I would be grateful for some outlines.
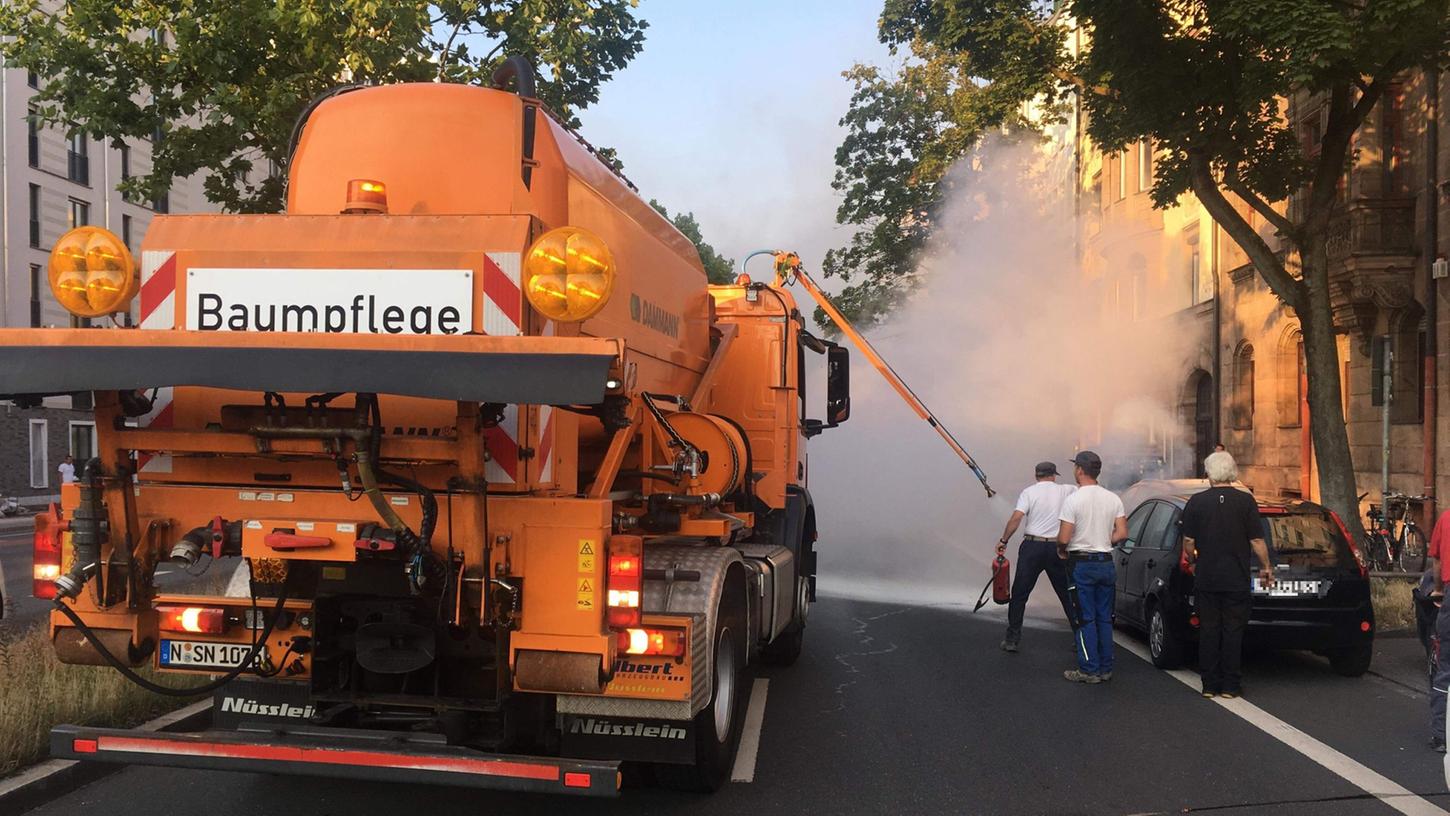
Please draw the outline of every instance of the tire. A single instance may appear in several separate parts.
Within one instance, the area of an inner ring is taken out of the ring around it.
[[[711,702],[696,715],[693,725],[696,761],[694,765],[660,764],[655,766],[656,778],[664,787],[697,792],[713,792],[728,782],[743,729],[747,698],[745,615],[738,580],[732,576],[727,582],[716,616],[713,638],[715,645],[714,675]]]
[[[1328,656],[1331,667],[1337,674],[1347,677],[1358,677],[1362,675],[1369,669],[1373,655],[1373,640],[1367,640],[1359,645],[1330,651]]]
[[[1427,547],[1422,533],[1417,529],[1405,529],[1404,534],[1404,539],[1398,555],[1399,570],[1408,573],[1417,574],[1424,571],[1427,558]]]
[[[1183,645],[1175,634],[1160,607],[1156,605],[1150,609],[1148,616],[1148,642],[1150,654],[1154,666],[1160,669],[1176,669],[1183,661]]]
[[[760,662],[766,665],[784,667],[793,665],[799,658],[803,650],[803,637],[810,603],[808,579],[799,577],[796,602],[797,608],[797,620],[771,642],[760,650]]]

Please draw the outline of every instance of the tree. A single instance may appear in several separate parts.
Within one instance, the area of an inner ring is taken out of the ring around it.
[[[252,0],[201,4],[188,0],[71,0],[53,14],[49,0],[20,0],[0,6],[0,48],[10,65],[36,73],[47,80],[35,99],[35,115],[42,121],[103,140],[150,139],[153,145],[152,171],[123,183],[123,191],[140,198],[159,198],[174,179],[205,171],[207,197],[231,211],[268,212],[282,209],[282,175],[263,171],[285,168],[291,131],[304,106],[317,94],[339,85],[441,80],[485,83],[505,55],[522,54],[540,69],[539,97],[572,125],[575,111],[597,101],[599,86],[640,52],[646,23],[633,15],[637,0],[447,0],[440,2],[357,0],[303,0],[293,3]],[[486,50],[477,54],[469,43],[482,41]]]
[[[734,260],[722,256],[708,243],[704,241],[700,226],[693,212],[681,212],[672,217],[664,206],[652,198],[649,204],[673,224],[680,232],[694,244],[706,272],[708,281],[713,284],[723,284],[733,282],[736,276]]]
[[[1012,109],[1036,99],[1051,103],[1070,91],[1080,95],[1087,117],[1087,133],[1105,152],[1150,139],[1157,159],[1152,198],[1158,208],[1171,207],[1187,191],[1193,194],[1249,258],[1268,287],[1299,319],[1304,338],[1311,429],[1323,498],[1357,534],[1361,532],[1352,463],[1341,402],[1340,367],[1330,302],[1327,237],[1354,136],[1397,75],[1418,65],[1443,70],[1450,52],[1450,0],[1066,0],[1059,12],[1036,0],[885,0],[880,36],[892,48],[960,58],[962,71],[995,102],[968,109],[957,127],[978,133],[1012,120]],[[1307,151],[1282,113],[1284,102],[1298,94],[1323,98],[1328,114],[1319,140]],[[1288,251],[1279,251],[1252,227],[1246,211],[1251,209],[1274,228]],[[1084,50],[1074,57],[1065,46],[1071,20],[1086,34]]]

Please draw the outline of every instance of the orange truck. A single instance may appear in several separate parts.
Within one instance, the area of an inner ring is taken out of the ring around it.
[[[216,694],[209,731],[165,734],[61,725],[52,731],[52,755],[90,761],[404,781],[611,797],[619,791],[621,762],[647,763],[665,783],[709,791],[727,780],[742,729],[749,663],[796,661],[815,593],[817,517],[807,485],[806,440],[850,416],[847,349],[811,335],[785,284],[798,275],[794,255],[777,254],[777,281],[708,286],[694,247],[535,100],[529,66],[515,57],[500,69],[494,89],[436,83],[341,89],[312,102],[294,133],[284,215],[160,215],[149,229],[137,264],[116,236],[89,226],[66,234],[51,253],[51,291],[76,316],[101,319],[139,302],[138,326],[1,331],[0,394],[23,403],[56,394],[93,393],[100,453],[35,523],[35,594],[56,599],[49,632],[61,661],[111,667],[154,689],[158,675],[191,674],[185,694]],[[156,567],[227,558],[246,566],[243,590],[226,595],[166,595],[154,587]],[[807,393],[806,359],[825,355],[825,393]]]

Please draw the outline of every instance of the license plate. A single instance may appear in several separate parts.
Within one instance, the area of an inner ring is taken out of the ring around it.
[[[221,643],[173,640],[164,639],[160,641],[159,662],[160,667],[213,668],[235,668],[243,664],[252,647],[247,644]]]
[[[1273,597],[1281,597],[1320,596],[1324,585],[1324,581],[1316,580],[1301,580],[1283,579],[1279,580],[1270,588],[1263,587],[1260,578],[1254,577],[1252,583],[1253,593]]]

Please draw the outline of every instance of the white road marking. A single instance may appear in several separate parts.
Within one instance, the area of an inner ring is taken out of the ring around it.
[[[1450,816],[1446,811],[1335,749],[1276,717],[1239,696],[1233,699],[1216,698],[1212,701],[1269,735],[1406,816]],[[1114,634],[1115,644],[1151,664],[1151,655],[1142,645]],[[1165,672],[1196,691],[1201,688],[1199,676],[1182,668]]]
[[[732,772],[732,781],[750,783],[754,779],[769,682],[767,678],[756,678],[752,687],[741,738]]]

